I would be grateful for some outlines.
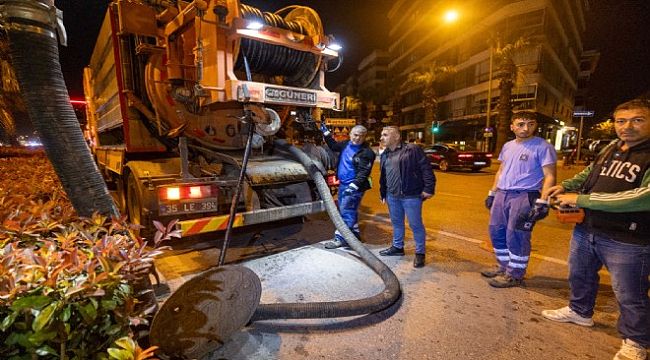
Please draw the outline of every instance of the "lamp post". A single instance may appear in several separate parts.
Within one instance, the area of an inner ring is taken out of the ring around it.
[[[485,141],[485,151],[488,152],[490,151],[490,143],[489,139],[490,139],[487,135],[490,128],[491,122],[491,102],[492,86],[493,64],[493,45],[490,45],[489,50],[489,63],[488,86],[487,102],[486,117],[486,123],[484,135]]]

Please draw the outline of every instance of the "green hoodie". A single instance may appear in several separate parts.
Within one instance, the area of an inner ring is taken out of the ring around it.
[[[567,192],[581,192],[577,199],[577,205],[581,208],[587,209],[585,224],[591,230],[599,230],[622,241],[645,244],[650,244],[650,139],[635,146],[624,152],[620,150],[621,142],[616,140],[602,150],[594,162],[572,178],[560,183]]]

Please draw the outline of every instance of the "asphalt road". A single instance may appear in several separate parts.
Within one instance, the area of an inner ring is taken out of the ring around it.
[[[533,255],[524,288],[492,289],[477,272],[495,263],[492,254],[480,246],[487,238],[488,211],[483,207],[483,200],[492,182],[495,168],[478,173],[462,172],[436,173],[438,178],[436,196],[425,203],[424,209],[427,232],[427,259],[425,268],[415,270],[412,266],[414,245],[408,233],[404,258],[381,258],[398,275],[404,295],[395,305],[378,313],[352,318],[309,320],[280,320],[256,322],[238,332],[220,349],[209,355],[207,359],[503,359],[511,358],[545,359],[610,359],[620,344],[615,327],[617,309],[607,274],[603,272],[602,283],[595,316],[596,326],[592,328],[548,322],[540,316],[541,310],[565,306],[568,296],[566,257],[571,228],[555,221],[553,214],[537,225],[533,237]],[[237,232],[227,258],[229,263],[238,263],[252,269],[262,280],[262,303],[352,300],[376,294],[383,288],[380,279],[351,252],[339,250],[325,250],[321,242],[332,237],[333,226],[325,214],[310,217],[304,222],[288,222],[263,228],[245,229]],[[178,244],[172,252],[156,262],[164,284],[157,288],[161,301],[174,289],[198,272],[212,267],[218,258],[221,234],[211,239]],[[362,235],[367,246],[374,254],[390,244],[391,229],[386,207],[379,202],[377,189],[371,189],[362,202]],[[560,169],[559,178],[567,178],[580,169]]]

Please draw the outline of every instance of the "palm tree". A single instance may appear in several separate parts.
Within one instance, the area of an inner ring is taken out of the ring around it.
[[[526,38],[521,37],[512,43],[502,44],[500,39],[497,40],[497,44],[494,50],[494,54],[497,64],[497,69],[496,76],[499,80],[499,87],[500,93],[497,108],[498,113],[497,120],[496,145],[494,150],[495,154],[498,154],[508,138],[510,121],[512,116],[512,103],[511,98],[512,94],[512,90],[516,83],[520,83],[522,75],[514,61],[514,56],[517,51],[531,46],[530,41]]]
[[[438,65],[435,61],[427,66],[424,71],[416,71],[409,74],[406,81],[402,86],[402,89],[408,89],[414,87],[422,87],[422,104],[425,114],[425,143],[431,143],[432,139],[431,127],[433,123],[436,119],[438,107],[438,96],[435,87],[437,83],[456,71],[455,67],[447,65]]]
[[[1,81],[0,88],[0,127],[4,132],[9,141],[13,145],[17,145],[15,117],[13,116],[18,112],[25,112],[25,106],[20,93],[20,89],[14,72],[9,60],[10,60],[8,45],[6,41],[0,40],[0,77]]]

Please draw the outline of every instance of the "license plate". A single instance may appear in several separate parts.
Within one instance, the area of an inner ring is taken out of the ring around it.
[[[474,165],[486,165],[486,162],[474,162]]]
[[[190,213],[213,212],[218,211],[218,202],[215,200],[202,200],[200,201],[184,202],[180,203],[168,204],[160,204],[159,211],[160,215],[186,214]]]

